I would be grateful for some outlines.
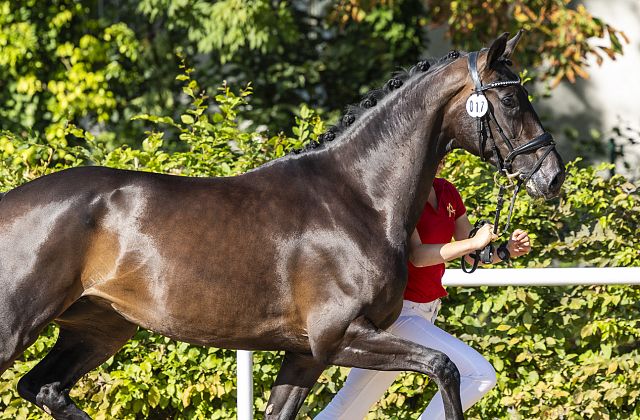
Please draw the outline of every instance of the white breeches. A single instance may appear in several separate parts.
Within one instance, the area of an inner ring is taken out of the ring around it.
[[[463,342],[434,325],[440,305],[440,300],[422,304],[405,300],[401,315],[387,331],[397,336],[445,353],[455,364],[460,372],[461,380],[460,388],[462,404],[464,411],[482,398],[496,383],[496,374],[490,363],[478,352]],[[353,368],[350,372],[344,385],[325,409],[314,418],[318,420],[335,419],[346,420],[363,419],[372,407],[382,396],[400,373],[395,371],[377,371]],[[419,418],[421,420],[445,420],[442,397],[439,391]]]

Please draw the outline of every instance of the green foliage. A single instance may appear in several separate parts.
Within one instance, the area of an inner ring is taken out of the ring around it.
[[[439,321],[444,328],[474,346],[492,362],[498,372],[498,387],[468,412],[471,418],[507,418],[519,415],[524,418],[640,417],[637,406],[640,381],[638,373],[640,332],[637,319],[638,290],[630,287],[596,287],[555,288],[451,289]],[[72,124],[65,124],[63,138],[16,135],[5,131],[0,136],[0,184],[6,190],[50,172],[86,163],[195,176],[237,175],[314,140],[324,127],[318,115],[307,107],[300,108],[291,136],[242,130],[240,116],[250,104],[250,85],[236,93],[226,84],[219,89],[213,104],[192,76],[193,72],[183,64],[183,74],[177,77],[190,104],[184,109],[177,109],[177,117],[142,114],[137,117],[155,128],[147,133],[140,147],[115,146]],[[235,416],[235,352],[187,345],[140,330],[124,349],[81,380],[71,394],[94,418],[229,418]],[[618,175],[607,180],[598,174],[607,168],[582,168],[576,162],[570,163],[562,197],[551,203],[539,203],[521,194],[515,210],[514,225],[530,231],[535,252],[514,262],[514,266],[585,265],[614,266],[640,266],[639,244],[640,201],[636,187]],[[460,188],[473,217],[486,217],[496,208],[492,169],[467,154],[452,153],[444,174]],[[18,397],[15,388],[18,379],[40,359],[55,341],[56,329],[51,325],[36,343],[1,377],[0,388],[0,418],[44,418],[44,414]],[[403,374],[370,414],[371,418],[413,418],[421,412],[436,389],[423,375]],[[263,351],[254,356],[255,410],[264,410],[282,355]],[[349,369],[330,367],[325,371],[303,407],[301,416],[308,419],[320,411],[342,384]]]
[[[292,9],[284,2],[279,3],[276,7],[272,7],[272,2],[264,0],[258,0],[250,2],[239,0],[223,0],[212,4],[200,3],[202,15],[200,20],[201,26],[197,27],[195,31],[189,31],[190,38],[197,43],[200,51],[205,52],[218,51],[221,62],[225,63],[233,58],[241,50],[250,50],[259,55],[265,55],[282,54],[284,45],[294,44],[298,39],[300,35],[295,24]]]
[[[253,106],[244,113],[254,126],[265,125],[273,132],[292,125],[300,104],[307,104],[330,120],[347,104],[357,102],[365,91],[381,86],[398,65],[413,65],[425,52],[431,27],[445,24],[455,47],[466,49],[484,47],[498,32],[523,27],[530,30],[517,54],[523,65],[537,66],[535,74],[555,80],[585,77],[585,61],[591,56],[616,58],[622,51],[624,35],[580,6],[573,8],[566,0],[484,1],[429,2],[429,11],[422,0],[312,1],[226,0],[213,2],[205,0],[120,0],[116,7],[102,1],[53,0],[48,2],[0,0],[0,73],[0,126],[15,133],[32,133],[50,139],[63,139],[66,120],[94,133],[99,139],[117,144],[139,138],[149,126],[130,117],[139,114],[162,115],[184,101],[173,79],[176,69],[176,51],[199,57],[199,78],[208,86],[218,86],[224,79],[236,86],[254,84]]]
[[[101,24],[90,16],[89,7],[81,3],[67,0],[54,0],[43,7],[40,1],[31,0],[23,2],[0,1],[0,44],[4,47],[0,56],[0,69],[3,74],[3,88],[0,92],[0,120],[4,129],[10,129],[14,131],[33,130],[51,140],[64,138],[64,121],[85,119],[95,124],[103,124],[110,120],[118,106],[117,87],[122,84],[139,82],[137,73],[127,71],[137,60],[140,46],[132,29],[123,23]],[[84,22],[82,28],[77,26],[76,21]]]

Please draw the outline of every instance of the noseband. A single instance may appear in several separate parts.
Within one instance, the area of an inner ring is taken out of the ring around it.
[[[468,56],[468,68],[475,87],[474,92],[467,103],[467,107],[474,96],[478,99],[475,110],[471,104],[471,110],[467,109],[468,113],[476,119],[478,139],[478,148],[481,159],[485,161],[484,154],[485,147],[488,139],[500,173],[504,175],[515,188],[511,199],[507,221],[503,232],[508,232],[516,198],[521,186],[527,182],[540,167],[544,160],[555,147],[555,143],[551,134],[546,131],[523,145],[514,147],[511,141],[506,135],[497,120],[484,92],[491,89],[512,85],[519,85],[521,80],[498,81],[483,85],[480,79],[477,64],[479,52],[471,52]],[[544,152],[529,171],[525,173],[518,172],[512,173],[512,165],[515,158],[519,155],[535,151],[544,148]],[[473,272],[481,259],[485,263],[490,263],[493,252],[490,243],[486,249],[472,254],[474,261],[471,271],[467,271],[465,258],[462,256],[462,267],[465,272]],[[499,183],[500,186],[494,220],[494,233],[497,234],[500,215],[504,202],[504,195],[506,188],[506,183]],[[502,157],[491,129],[492,122],[509,151],[506,157]],[[472,237],[477,228],[471,233]]]

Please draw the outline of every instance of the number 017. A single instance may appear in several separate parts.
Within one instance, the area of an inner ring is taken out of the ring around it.
[[[484,114],[485,101],[481,100],[472,100],[468,101],[468,111],[469,113],[478,114]]]

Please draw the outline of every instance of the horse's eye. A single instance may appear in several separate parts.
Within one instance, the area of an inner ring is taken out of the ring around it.
[[[514,108],[518,105],[517,101],[514,96],[510,95],[508,96],[506,96],[500,99],[501,103],[506,107],[510,108]]]

